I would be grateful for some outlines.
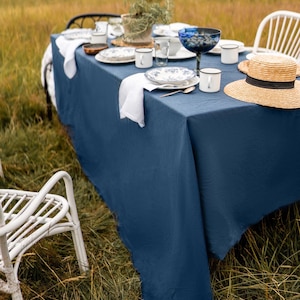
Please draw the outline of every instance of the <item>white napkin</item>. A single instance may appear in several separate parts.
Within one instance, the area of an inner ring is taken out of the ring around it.
[[[75,50],[81,45],[85,43],[88,43],[90,41],[87,39],[75,39],[71,40],[67,39],[63,36],[59,36],[56,40],[56,44],[58,47],[60,52],[64,57],[64,71],[67,77],[71,79],[72,78],[73,78],[76,73],[77,70],[75,58]]]
[[[144,73],[136,73],[136,74],[129,76],[122,80],[119,90],[119,110],[121,119],[126,118],[126,117],[135,122],[139,124],[140,128],[145,126],[144,117],[144,94],[143,90],[145,89],[151,91],[159,87],[159,85],[156,85],[151,82],[145,77]]]

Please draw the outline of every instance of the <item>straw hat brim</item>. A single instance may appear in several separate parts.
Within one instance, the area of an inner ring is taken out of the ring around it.
[[[249,61],[250,60],[243,60],[245,61],[241,61],[238,65],[238,70],[243,73],[246,74],[248,73]],[[299,77],[300,77],[300,65],[298,64],[297,63],[297,67],[296,76]]]
[[[254,103],[264,106],[277,108],[288,109],[293,109],[300,108],[300,81],[296,80],[295,83],[294,88],[290,89],[270,89],[258,87],[249,84],[244,80],[239,80],[228,84],[225,86],[224,91],[226,94],[234,98],[245,102]]]

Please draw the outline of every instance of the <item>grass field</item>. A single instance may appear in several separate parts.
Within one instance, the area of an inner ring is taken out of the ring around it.
[[[23,260],[19,272],[24,299],[62,299],[66,300],[87,299],[115,300],[119,299],[134,300],[140,299],[140,279],[132,265],[129,254],[118,237],[115,220],[82,172],[70,142],[57,118],[51,123],[47,122],[45,100],[40,81],[40,65],[44,50],[48,44],[50,34],[62,31],[68,19],[75,14],[96,11],[121,13],[126,12],[126,7],[122,1],[110,0],[42,0],[0,0],[0,157],[3,166],[4,178],[0,178],[0,188],[6,187],[37,190],[55,171],[63,169],[69,172],[74,180],[75,194],[92,273],[88,278],[83,278],[79,275],[69,234],[45,240],[28,252]],[[229,252],[224,261],[210,260],[211,270],[211,280],[215,299],[250,299],[291,300],[300,299],[300,218],[299,205],[294,205],[289,208],[275,213],[247,231],[240,243]],[[223,38],[242,40],[247,45],[252,45],[258,24],[265,15],[275,10],[282,9],[300,11],[300,0],[233,1],[223,0],[174,0],[174,21],[185,22],[201,26],[209,26],[221,28]],[[1,299],[10,299],[3,295]],[[62,189],[58,185],[57,192]]]

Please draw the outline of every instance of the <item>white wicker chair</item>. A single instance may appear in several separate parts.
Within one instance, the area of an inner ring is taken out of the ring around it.
[[[261,51],[265,51],[276,52],[290,56],[294,58],[299,61],[300,57],[300,13],[283,10],[279,10],[281,11],[276,11],[266,16],[261,22],[257,30],[256,36],[254,42],[253,53],[257,53]]]
[[[22,296],[17,274],[19,265],[23,254],[32,246],[40,240],[45,237],[60,233],[71,231],[76,254],[79,265],[80,272],[83,273],[87,272],[89,268],[80,225],[74,198],[72,180],[69,174],[64,171],[59,171],[51,177],[39,192],[33,192],[5,189],[0,189],[0,271],[5,275],[6,281],[0,278],[0,290],[11,295],[13,300],[21,300]],[[64,180],[66,193],[66,198],[59,195],[49,193],[55,184],[62,179]]]

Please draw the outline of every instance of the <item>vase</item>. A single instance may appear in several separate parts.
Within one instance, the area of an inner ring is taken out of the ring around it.
[[[147,25],[147,24],[143,18],[143,17],[136,16],[128,14],[122,14],[121,17],[124,30],[124,34],[123,38],[124,42],[132,44],[148,44],[152,42],[152,26]]]

